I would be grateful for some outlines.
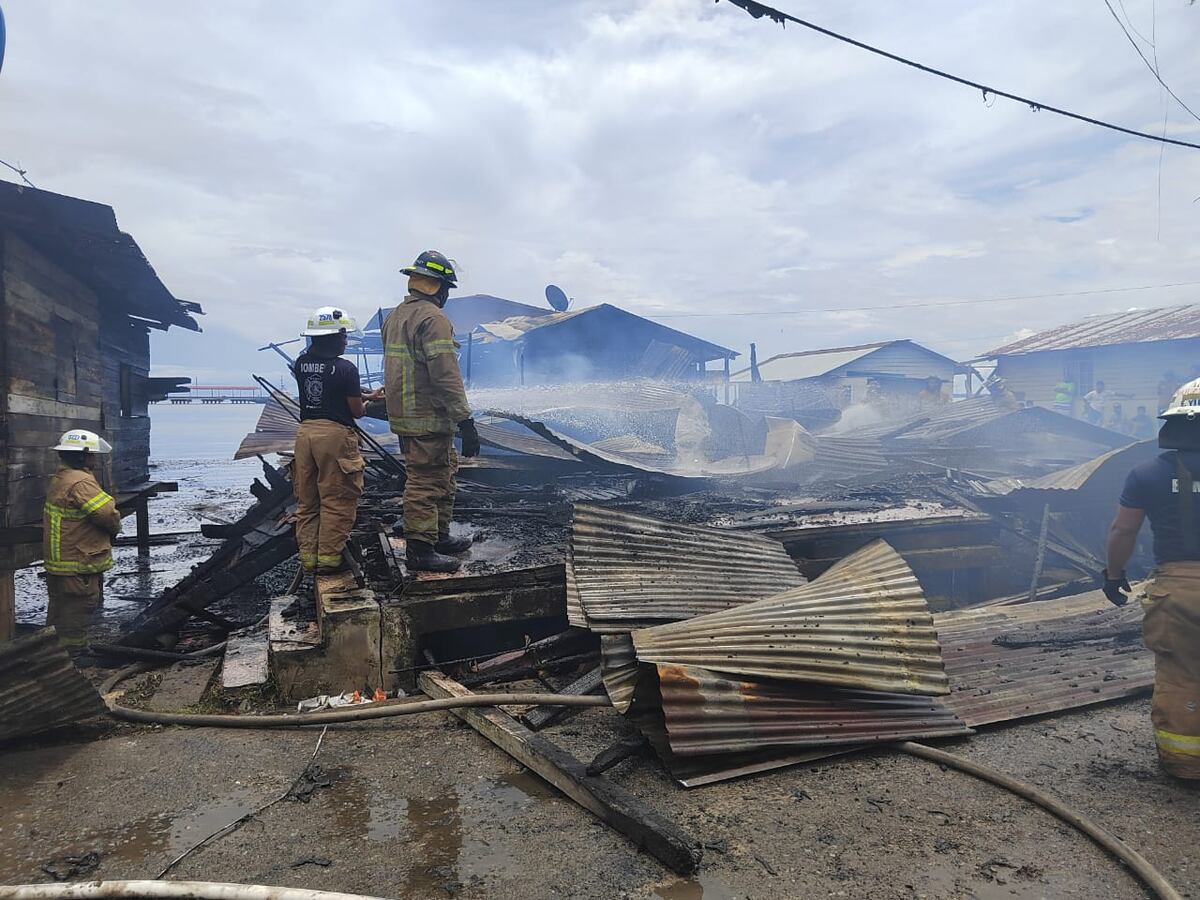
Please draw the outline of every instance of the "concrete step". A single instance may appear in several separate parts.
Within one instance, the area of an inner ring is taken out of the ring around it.
[[[239,690],[267,685],[270,677],[268,626],[264,623],[230,633],[226,647],[222,669],[222,687],[226,690]]]

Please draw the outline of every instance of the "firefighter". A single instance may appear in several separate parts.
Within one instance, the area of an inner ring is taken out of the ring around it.
[[[112,540],[121,530],[120,516],[114,498],[102,489],[93,473],[99,455],[111,453],[112,446],[90,430],[73,429],[66,432],[52,449],[58,452],[60,464],[47,489],[43,518],[43,553],[48,593],[47,625],[55,626],[60,640],[70,648],[81,648],[86,642],[86,625],[91,615],[103,602],[103,573],[112,567]]]
[[[302,333],[311,343],[292,365],[298,386],[301,421],[297,432],[293,469],[293,487],[297,502],[296,536],[301,564],[307,573],[330,574],[344,570],[342,554],[355,520],[358,500],[363,490],[363,461],[354,420],[364,415],[364,401],[378,398],[379,392],[362,392],[358,368],[343,357],[350,332],[358,331],[355,320],[338,307],[322,307],[313,313]]]
[[[1160,764],[1166,773],[1187,780],[1200,779],[1200,499],[1195,495],[1200,489],[1200,378],[1181,386],[1160,418],[1159,446],[1165,451],[1149,462],[1137,466],[1128,474],[1107,539],[1107,567],[1103,571],[1104,593],[1115,606],[1125,605],[1130,589],[1125,572],[1144,518],[1149,518],[1153,535],[1154,575],[1144,594],[1144,644],[1155,653],[1155,681],[1151,715]]]
[[[414,263],[400,271],[409,276],[407,297],[387,317],[382,330],[385,353],[385,395],[390,429],[401,438],[407,474],[403,500],[407,569],[415,571],[454,572],[462,563],[451,555],[467,551],[473,542],[467,537],[451,537],[450,530],[456,487],[457,456],[453,444],[456,429],[461,435],[463,456],[472,457],[479,454],[479,440],[462,381],[451,322],[443,311],[450,289],[457,286],[454,265],[442,254],[431,249],[420,254]]]

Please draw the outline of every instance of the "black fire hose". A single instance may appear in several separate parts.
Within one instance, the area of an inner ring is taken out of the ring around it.
[[[951,753],[914,742],[904,742],[893,745],[903,752],[953,768],[1001,787],[1036,804],[1086,835],[1129,867],[1155,895],[1163,900],[1182,900],[1181,894],[1142,856],[1113,834],[1086,817],[1031,785],[990,767]]]

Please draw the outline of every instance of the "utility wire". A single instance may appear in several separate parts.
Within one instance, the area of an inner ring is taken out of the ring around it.
[[[1105,5],[1135,51],[1163,89],[1194,119],[1200,122],[1200,116],[1189,107],[1172,89],[1164,80],[1159,73],[1157,64],[1150,61],[1135,40],[1109,0],[1104,0]]]
[[[15,172],[24,182],[28,186],[36,189],[35,185],[27,178],[27,170],[24,169],[0,159],[0,164]]]
[[[987,85],[926,65],[836,32],[753,0],[727,0],[757,19],[765,16],[783,26],[787,22],[792,22],[826,36],[874,54],[939,77],[981,91],[985,100],[991,95],[1001,97],[1025,104],[1033,111],[1045,111],[1114,131],[1156,142],[1170,144],[1200,150],[1199,144],[1140,131],[1050,105],[1019,95],[996,89]]]
[[[1200,285],[1200,281],[1174,283],[1028,295],[1022,295],[985,298],[942,300],[900,305],[892,304],[870,306],[796,309],[790,310],[768,310],[715,313],[686,313],[650,315],[644,317],[652,319],[681,318],[715,318],[751,316],[781,316],[860,311],[900,311],[912,309],[1007,302],[1096,295]]]

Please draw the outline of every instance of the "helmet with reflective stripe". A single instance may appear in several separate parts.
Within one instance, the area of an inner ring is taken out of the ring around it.
[[[1159,415],[1160,419],[1166,420],[1180,418],[1185,418],[1189,420],[1200,420],[1200,379],[1195,379],[1184,384],[1176,391],[1168,408]]]
[[[72,429],[62,435],[58,444],[51,449],[58,451],[89,452],[96,453],[108,453],[112,452],[112,446],[105,440],[92,432],[79,429]]]
[[[339,307],[328,306],[320,308],[314,311],[307,321],[307,327],[301,332],[302,336],[317,336],[344,333],[358,333],[358,327],[355,319]]]
[[[457,287],[455,267],[452,261],[436,250],[428,250],[421,253],[412,265],[399,270],[404,274],[411,275],[421,275],[434,278],[447,284],[451,287]]]

